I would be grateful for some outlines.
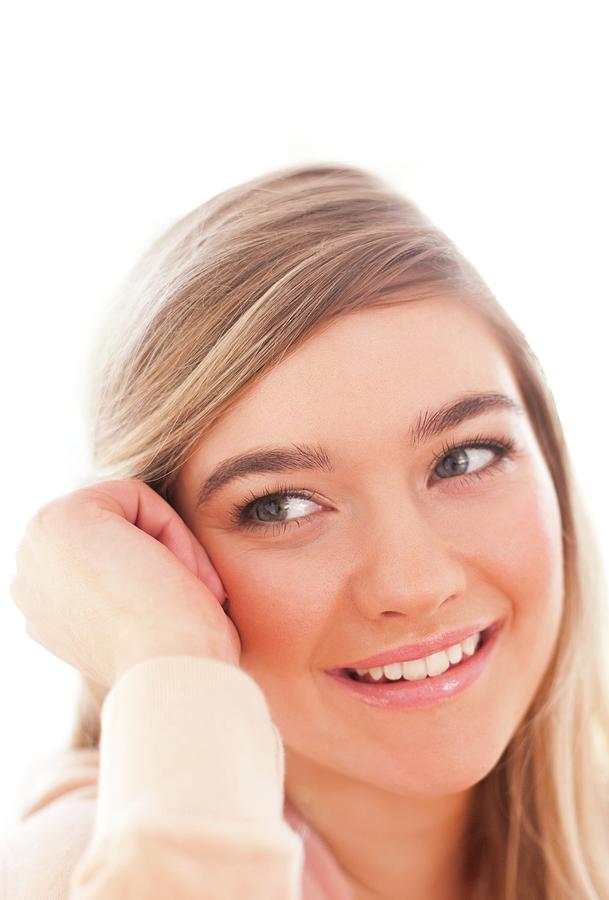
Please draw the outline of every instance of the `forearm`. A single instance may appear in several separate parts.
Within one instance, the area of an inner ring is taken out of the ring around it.
[[[123,892],[131,898],[223,898],[245,896],[267,900],[299,900],[303,854],[301,842],[282,819],[284,760],[281,736],[272,721],[264,695],[250,676],[222,661],[187,655],[149,659],[128,669],[109,692],[103,704],[98,803],[91,843],[73,873],[71,900],[113,900]]]

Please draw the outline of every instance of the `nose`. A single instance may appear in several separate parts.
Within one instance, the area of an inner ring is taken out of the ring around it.
[[[375,505],[358,535],[348,592],[351,603],[367,618],[373,620],[382,615],[401,615],[418,624],[432,618],[445,602],[463,595],[466,585],[465,565],[450,538],[451,531],[449,527],[442,528],[437,513],[432,515],[430,509],[401,492],[399,503],[394,493],[390,502],[385,498],[384,506]]]

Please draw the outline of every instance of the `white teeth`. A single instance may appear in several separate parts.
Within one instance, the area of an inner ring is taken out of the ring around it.
[[[396,681],[402,678],[411,681],[437,676],[447,671],[451,665],[456,665],[461,662],[463,656],[470,657],[475,653],[481,639],[481,632],[469,636],[461,642],[441,651],[433,653],[426,657],[401,663],[397,662],[381,667],[374,667],[370,669],[355,669],[359,677],[369,676],[372,681],[378,682],[384,678],[390,681]]]
[[[472,656],[475,652],[480,636],[478,633],[478,635],[474,635],[467,638],[462,642],[463,652],[468,656]]]
[[[386,677],[391,680],[397,680],[402,678],[402,663],[397,662],[384,666],[381,671],[383,671]]]
[[[440,651],[430,655],[425,658],[425,662],[428,675],[433,676],[441,674],[447,670],[450,666],[449,658],[446,651]]]
[[[455,644],[447,649],[447,655],[449,660],[451,664],[457,664],[462,660],[463,652],[461,644]]]
[[[419,659],[402,663],[403,677],[407,680],[419,680],[427,677],[428,672],[426,666],[425,659]]]

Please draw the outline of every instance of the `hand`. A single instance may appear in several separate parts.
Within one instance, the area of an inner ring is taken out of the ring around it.
[[[203,547],[172,507],[143,481],[132,479],[109,481],[85,487],[55,499],[40,508],[27,525],[16,552],[17,569],[10,586],[11,597],[25,617],[27,635],[96,682],[109,688],[126,668],[138,661],[160,655],[188,654],[215,658],[239,666],[241,647],[238,632],[220,605],[225,597],[222,583]]]

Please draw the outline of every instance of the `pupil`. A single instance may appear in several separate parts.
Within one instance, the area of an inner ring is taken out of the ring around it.
[[[443,467],[445,472],[451,475],[464,473],[468,464],[468,459],[466,451],[462,449],[452,452],[446,456],[444,461],[440,464],[441,468]]]
[[[272,511],[271,515],[276,515],[281,512],[286,503],[286,499],[270,499],[264,501],[257,510],[257,516],[260,520],[259,509],[262,507],[271,507]],[[262,517],[261,521],[265,521],[264,517]]]

